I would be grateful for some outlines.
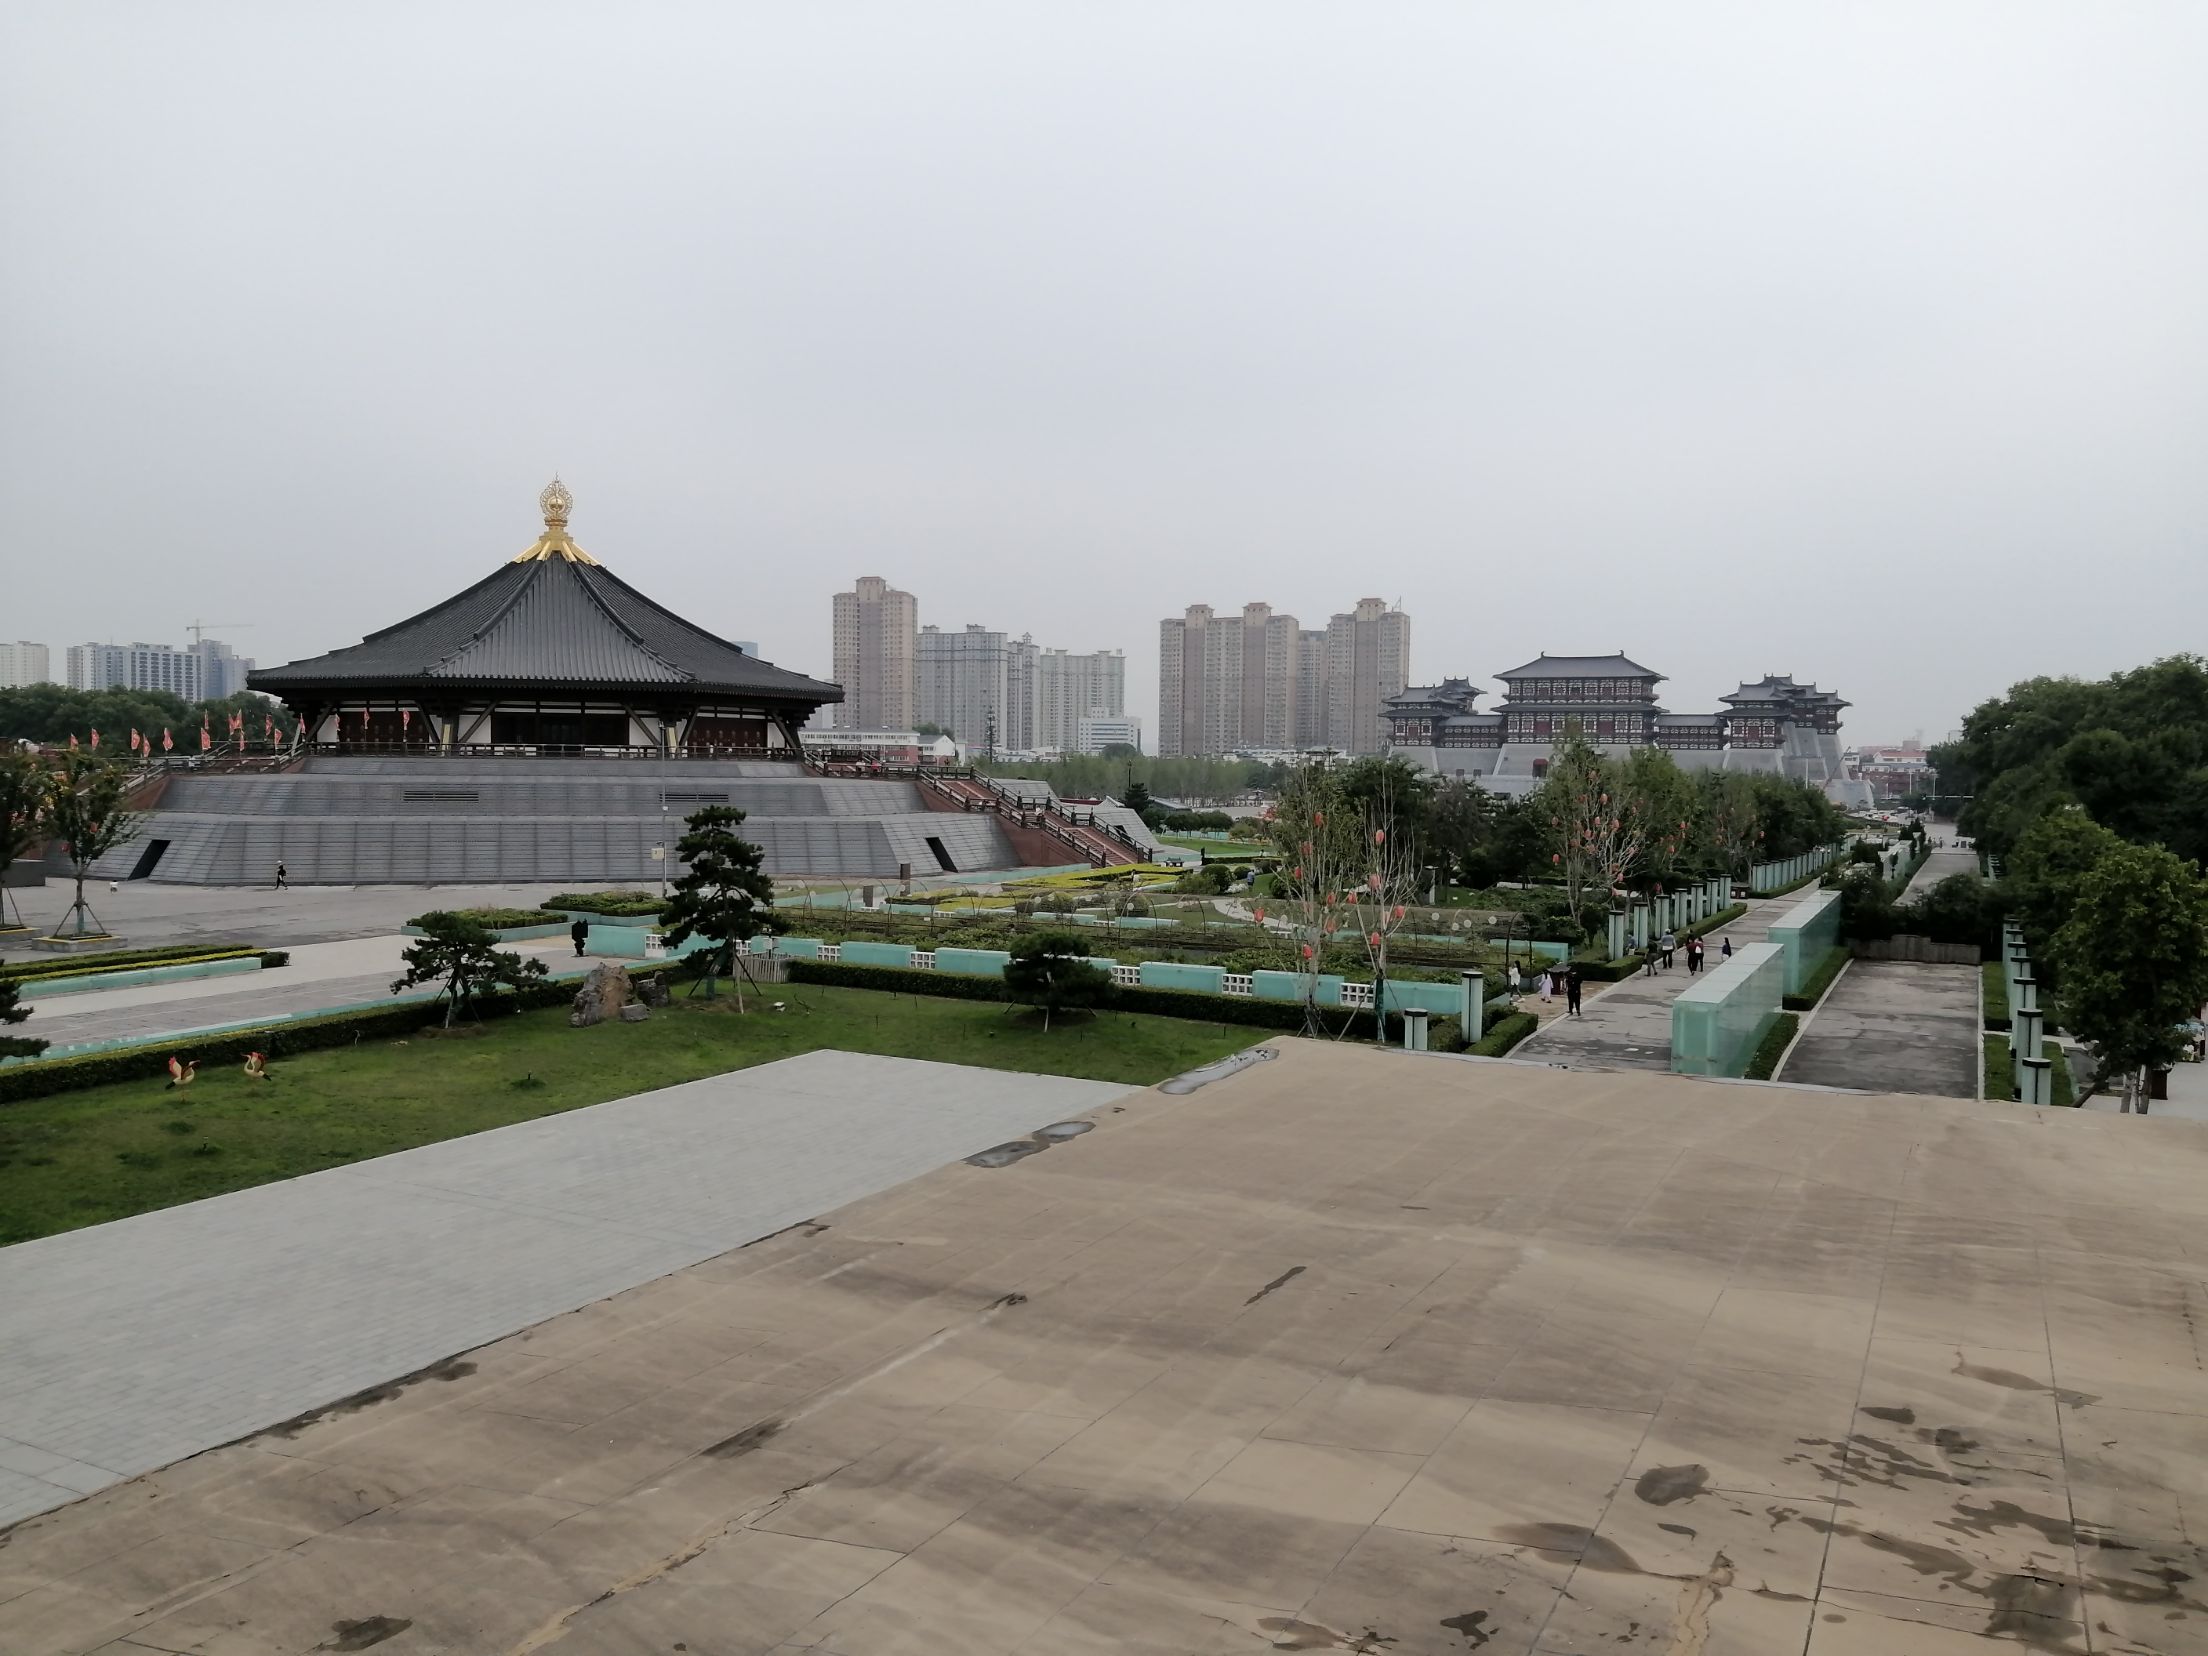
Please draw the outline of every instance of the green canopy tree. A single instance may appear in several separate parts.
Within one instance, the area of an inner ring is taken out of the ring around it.
[[[733,950],[755,936],[781,933],[786,925],[773,910],[773,883],[763,871],[762,848],[736,834],[746,815],[734,807],[708,805],[690,816],[676,850],[687,869],[673,884],[663,916],[669,948],[678,948],[694,936],[705,939],[713,946],[701,952],[705,997],[714,999],[716,978],[725,972],[733,975]],[[744,1009],[740,977],[736,983],[737,1008]]]
[[[474,1013],[476,1002],[502,985],[518,988],[547,974],[544,961],[497,949],[497,932],[474,920],[448,911],[436,911],[416,917],[410,924],[424,934],[404,951],[405,974],[391,985],[393,995],[423,983],[439,983],[446,1003],[444,1026],[450,1028],[460,1012]]]
[[[123,764],[78,748],[64,752],[44,776],[43,830],[62,847],[72,869],[75,895],[69,922],[74,936],[104,935],[104,928],[85,903],[84,886],[91,865],[107,852],[129,842],[139,833],[143,818],[123,808],[131,778]]]
[[[2022,835],[2004,866],[2004,875],[1999,888],[2002,900],[2035,943],[2051,939],[2067,921],[2081,882],[2108,854],[2122,845],[2120,837],[2094,820],[2080,805],[2064,804],[2045,813]]]
[[[1105,997],[1111,984],[1108,974],[1088,960],[1084,941],[1065,932],[1041,932],[1025,935],[1014,943],[1003,976],[1010,999],[1043,1011],[1045,1031],[1057,1012],[1094,1006]]]
[[[0,745],[0,929],[21,925],[21,917],[7,893],[5,877],[13,862],[25,854],[40,836],[45,796],[45,764],[38,757],[11,744]]]
[[[2059,973],[2059,1005],[2066,1027],[2093,1046],[2098,1063],[2091,1092],[2114,1080],[2124,1088],[2125,1105],[2145,1110],[2142,1071],[2171,1067],[2181,1055],[2185,1039],[2180,1026],[2197,1016],[2208,997],[2208,885],[2184,859],[2158,846],[2110,846],[2078,884],[2068,918],[2046,947]]]

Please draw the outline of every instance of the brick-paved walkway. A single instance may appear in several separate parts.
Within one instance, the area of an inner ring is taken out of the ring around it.
[[[823,1051],[0,1250],[0,1525],[171,1462],[743,1244],[981,1149],[1126,1095],[1125,1086]]]

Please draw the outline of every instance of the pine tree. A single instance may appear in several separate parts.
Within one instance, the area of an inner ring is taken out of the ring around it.
[[[733,972],[733,949],[757,935],[780,933],[786,925],[773,910],[773,882],[763,871],[763,850],[734,832],[746,818],[742,809],[709,805],[686,819],[687,830],[676,846],[687,871],[674,882],[663,916],[668,946],[676,949],[693,937],[703,937],[713,946],[703,953],[705,994],[712,999],[717,975]],[[738,1008],[743,1007],[740,980],[737,985]]]
[[[434,911],[408,922],[424,934],[403,952],[407,973],[391,985],[394,994],[423,983],[441,983],[447,1000],[445,1027],[450,1028],[458,1012],[472,1010],[475,998],[505,984],[516,988],[548,972],[543,960],[496,949],[497,933],[476,921],[452,912]]]
[[[16,1006],[20,987],[14,980],[0,979],[0,1028],[22,1022],[30,1015],[32,1008]],[[0,1035],[0,1057],[34,1057],[46,1050],[48,1043],[41,1039]]]

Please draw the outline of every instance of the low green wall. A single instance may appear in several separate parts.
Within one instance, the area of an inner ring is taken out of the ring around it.
[[[1767,928],[1767,940],[1781,948],[1784,962],[1784,994],[1798,994],[1833,949],[1838,946],[1841,918],[1841,892],[1821,890],[1805,898]]]
[[[21,999],[29,1004],[50,997],[259,971],[263,965],[258,954],[231,959],[93,973],[32,980],[21,984]]]
[[[1747,945],[1674,999],[1672,1006],[1671,1050],[1673,1072],[1685,1075],[1743,1077],[1764,1035],[1779,1016],[1784,988],[1785,960],[1781,947],[1773,942]]]

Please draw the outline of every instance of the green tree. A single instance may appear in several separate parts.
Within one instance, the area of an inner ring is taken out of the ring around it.
[[[1545,778],[1529,798],[1529,806],[1544,825],[1551,871],[1562,878],[1568,907],[1576,917],[1594,892],[1609,900],[1611,878],[1623,878],[1623,866],[1613,876],[1612,867],[1622,862],[1628,867],[1637,850],[1628,841],[1624,819],[1614,808],[1615,768],[1574,727],[1555,745]]]
[[[1093,1006],[1105,997],[1111,984],[1108,974],[1089,960],[1083,940],[1064,932],[1038,932],[1025,935],[1013,943],[1003,975],[1009,996],[1017,1003],[1041,1009],[1047,1031],[1054,1013]]]
[[[435,911],[417,917],[409,924],[424,933],[404,951],[405,974],[391,985],[393,995],[424,983],[439,983],[446,1002],[444,1026],[450,1028],[459,1012],[474,1012],[476,1000],[503,985],[517,988],[547,974],[544,961],[497,949],[496,931],[464,916],[446,911]]]
[[[1640,859],[1628,876],[1658,887],[1671,879],[1695,854],[1695,820],[1698,801],[1694,784],[1669,753],[1657,748],[1638,748],[1628,755],[1618,780],[1628,807],[1644,827]]]
[[[1147,785],[1140,780],[1132,780],[1125,784],[1121,803],[1148,822],[1159,809]]]
[[[103,855],[137,837],[143,819],[123,807],[131,780],[122,764],[78,748],[62,754],[45,776],[43,827],[50,838],[60,844],[71,865],[76,895],[71,912],[74,936],[105,935],[84,900],[84,885],[91,865]]]
[[[2000,889],[2001,899],[2035,945],[2046,943],[2067,922],[2081,882],[2103,859],[2123,844],[2120,838],[2072,802],[2047,812],[2026,831],[2005,863]]]
[[[19,986],[14,980],[0,979],[0,1031],[20,1023],[30,1015],[32,1008],[18,1006]],[[15,1057],[34,1057],[46,1050],[49,1043],[41,1039],[13,1036],[0,1032],[0,1058]]]
[[[764,873],[762,848],[735,833],[746,817],[742,809],[709,805],[688,817],[676,850],[687,869],[674,883],[663,915],[669,947],[677,948],[694,936],[706,939],[713,946],[701,952],[706,998],[714,998],[716,977],[726,970],[733,975],[733,950],[755,936],[781,933],[786,925],[774,912],[772,880]],[[738,1009],[743,1010],[741,979],[735,980]]]
[[[7,919],[14,900],[7,896],[5,877],[13,862],[27,852],[40,836],[45,794],[45,763],[36,756],[8,743],[0,745],[0,929],[20,922],[19,911],[14,923]]]
[[[2146,1103],[2138,1082],[2144,1069],[2171,1067],[2183,1052],[2181,1025],[2196,1017],[2208,995],[2208,885],[2185,860],[2160,847],[2119,845],[2109,849],[2078,883],[2068,919],[2045,947],[2059,974],[2059,1006],[2066,1027],[2093,1047],[2097,1062],[2091,1093],[2113,1079],[2124,1087],[2126,1105]]]

